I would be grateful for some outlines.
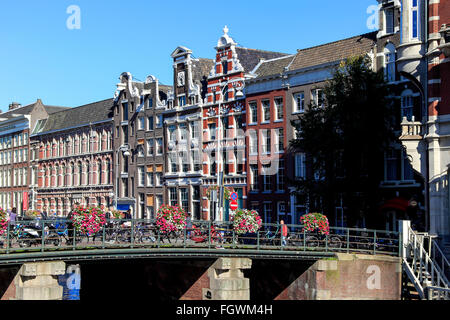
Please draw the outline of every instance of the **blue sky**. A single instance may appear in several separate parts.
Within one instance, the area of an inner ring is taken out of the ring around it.
[[[191,49],[195,57],[214,58],[215,47],[225,24],[229,29],[229,34],[240,46],[289,53],[294,53],[299,49],[321,44],[372,31],[366,26],[370,15],[366,9],[371,5],[377,4],[377,0],[348,0],[344,1],[328,0],[316,1],[306,0],[278,1],[258,0],[229,0],[225,2],[205,1],[104,0],[24,0],[3,2],[0,13],[0,109],[5,112],[12,100],[27,105],[41,98],[44,104],[73,107],[112,97],[120,74],[125,71],[131,72],[136,79],[145,80],[147,75],[155,75],[163,84],[172,84],[172,65],[170,55],[179,44]],[[66,23],[73,14],[65,12],[71,4],[80,8],[80,29],[68,29]]]

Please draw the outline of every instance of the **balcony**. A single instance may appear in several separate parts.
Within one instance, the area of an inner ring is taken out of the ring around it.
[[[421,122],[415,120],[414,115],[410,121],[404,117],[401,123],[401,135],[399,139],[404,147],[407,154],[410,159],[411,164],[414,170],[418,172],[422,173],[426,172],[426,164],[423,155],[425,151],[425,146],[423,126]]]
[[[403,119],[401,123],[401,135],[399,139],[402,140],[421,140],[423,137],[423,127],[421,122],[417,121],[415,121],[415,117],[413,116],[412,115],[412,119],[410,122],[405,116]]]

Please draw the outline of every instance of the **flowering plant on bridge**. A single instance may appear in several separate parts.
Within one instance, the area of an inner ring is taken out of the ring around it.
[[[73,212],[72,217],[72,221],[76,230],[83,233],[94,234],[100,231],[102,227],[106,222],[105,214],[102,208],[96,207],[87,207],[77,206]]]
[[[240,209],[231,212],[231,220],[233,224],[234,231],[238,234],[253,233],[257,232],[260,228],[262,224],[262,220],[257,211],[253,210]]]
[[[166,205],[162,205],[157,212],[156,219],[156,225],[161,233],[168,233],[172,231],[180,231],[184,229],[186,224],[186,214],[184,210],[177,205],[175,206]]]
[[[1,235],[6,231],[9,219],[9,218],[6,211],[2,208],[0,208],[0,235]]]
[[[300,219],[300,223],[304,225],[302,232],[312,232],[317,230],[320,234],[327,235],[329,235],[329,224],[328,220],[326,216],[320,213],[309,213],[305,215],[303,215]]]

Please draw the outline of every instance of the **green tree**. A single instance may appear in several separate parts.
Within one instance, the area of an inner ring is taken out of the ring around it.
[[[348,225],[353,227],[361,215],[367,216],[367,222],[373,225],[376,221],[380,198],[380,185],[384,172],[384,154],[388,147],[396,139],[392,127],[391,103],[388,98],[389,94],[382,72],[372,72],[370,59],[366,56],[357,56],[343,61],[335,70],[332,78],[327,81],[323,89],[324,107],[311,104],[307,111],[297,119],[292,121],[292,125],[297,129],[297,137],[290,142],[291,151],[303,151],[307,156],[307,167],[311,168],[310,173],[305,179],[293,181],[299,196],[309,203],[310,210],[322,212],[328,216],[333,217],[335,208],[341,196],[345,203]]]

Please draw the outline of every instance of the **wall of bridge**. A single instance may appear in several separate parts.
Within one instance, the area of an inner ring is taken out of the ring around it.
[[[227,298],[235,300],[287,300],[378,299],[396,300],[401,298],[401,266],[400,259],[395,257],[347,254],[337,254],[335,258],[329,258],[315,261],[305,260],[280,260],[233,258],[205,259],[174,258],[168,259],[161,258],[149,259],[121,260],[78,262],[82,271],[80,300],[116,299],[119,295],[130,299],[158,301],[185,300],[215,300]],[[23,286],[24,281],[19,281],[18,277],[25,275],[23,266],[0,267],[0,296],[2,300],[18,299],[18,287]],[[64,271],[59,268],[40,268],[44,270],[53,270],[55,274],[42,275],[42,280],[33,280],[30,285],[42,283],[46,285],[57,286],[48,282]],[[53,288],[52,294],[59,292],[57,288]],[[45,289],[42,298],[51,289]]]

